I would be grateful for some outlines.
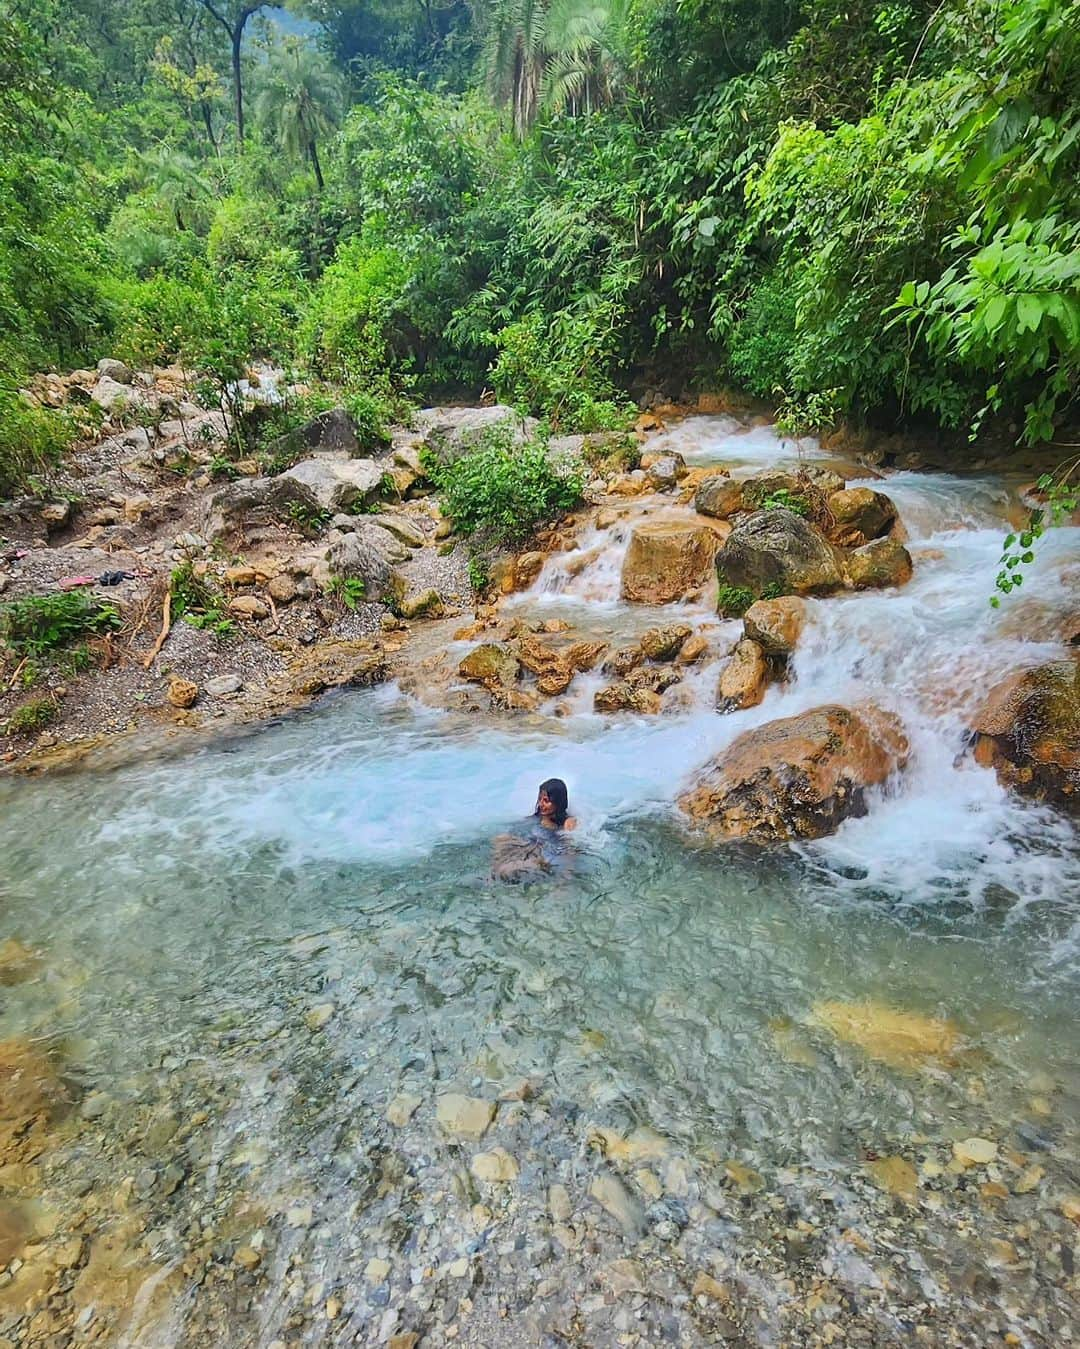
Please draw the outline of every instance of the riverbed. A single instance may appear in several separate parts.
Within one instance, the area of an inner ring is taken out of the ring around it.
[[[1050,531],[1021,593],[988,605],[1013,489],[1000,480],[902,472],[879,484],[897,504],[916,570],[906,588],[816,600],[788,682],[771,688],[762,706],[719,717],[703,674],[681,712],[652,718],[595,716],[588,680],[556,715],[498,721],[424,707],[394,686],[338,696],[250,737],[108,773],[0,784],[0,933],[33,953],[31,975],[0,989],[0,1041],[29,1046],[57,1075],[39,1150],[0,1170],[0,1210],[19,1237],[0,1251],[0,1335],[16,1343],[167,1345],[431,1344],[1070,1344],[1077,1324],[1080,1084],[1074,1030],[1080,999],[1080,849],[1074,824],[1052,809],[1012,797],[967,754],[967,722],[989,685],[1012,668],[1061,654],[1052,623],[1075,592],[1077,530]],[[829,840],[767,851],[709,845],[687,831],[672,803],[696,770],[747,727],[824,703],[866,700],[900,715],[913,749],[910,766]],[[511,611],[562,618],[618,637],[647,621],[617,598],[622,529],[577,540],[598,557],[580,570],[555,557]],[[560,867],[527,887],[491,880],[490,838],[528,817],[540,779],[565,777],[580,825]],[[821,452],[719,419],[692,418],[669,436],[690,464],[724,463],[736,473]],[[700,603],[666,608],[728,642],[739,634]]]

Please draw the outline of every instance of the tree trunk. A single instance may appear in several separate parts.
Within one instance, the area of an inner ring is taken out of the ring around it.
[[[324,181],[320,163],[318,156],[316,142],[313,136],[309,143],[309,152],[316,180],[318,191],[321,193],[324,189]]]
[[[241,47],[244,27],[249,12],[244,12],[236,24],[232,32],[232,64],[234,87],[235,114],[239,147],[243,148],[244,138],[244,119],[241,62]]]

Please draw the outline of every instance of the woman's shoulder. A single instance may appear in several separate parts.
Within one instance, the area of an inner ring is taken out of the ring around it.
[[[563,823],[562,827],[566,830],[574,830],[577,826],[577,820],[573,817],[567,817]]]

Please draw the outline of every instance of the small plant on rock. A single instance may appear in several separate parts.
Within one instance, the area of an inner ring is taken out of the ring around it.
[[[718,612],[723,617],[730,618],[741,617],[754,602],[754,596],[748,588],[726,584],[721,586],[718,595]]]
[[[170,579],[171,613],[173,621],[183,620],[191,626],[210,631],[218,638],[228,637],[233,631],[233,623],[225,614],[222,597],[205,577],[196,574],[193,563],[186,561],[178,566],[173,572]]]
[[[473,590],[479,594],[487,590],[491,582],[491,576],[488,561],[483,555],[475,554],[469,559],[468,568],[468,577]]]
[[[794,493],[785,488],[781,488],[764,497],[760,503],[760,509],[765,510],[785,509],[805,518],[810,514],[810,505],[805,496]]]
[[[308,537],[314,537],[322,533],[330,523],[332,516],[330,511],[313,506],[301,501],[292,501],[286,509],[287,518]]]
[[[364,601],[366,592],[365,581],[360,577],[345,577],[333,574],[327,586],[327,593],[339,599],[343,606],[351,612],[355,612],[359,604]]]

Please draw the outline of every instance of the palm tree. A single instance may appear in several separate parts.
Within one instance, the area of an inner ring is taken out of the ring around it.
[[[195,160],[165,143],[139,155],[148,179],[159,202],[172,213],[178,231],[182,232],[196,225],[205,217],[213,191],[206,179],[200,175]]]
[[[497,0],[488,31],[486,58],[489,80],[497,101],[511,105],[515,132],[523,137],[545,104],[555,112],[579,113],[610,105],[617,98],[622,74],[631,0]]]
[[[340,98],[340,88],[334,71],[310,45],[298,39],[288,39],[272,52],[263,73],[263,84],[256,102],[256,114],[264,128],[274,133],[283,150],[289,155],[310,159],[319,192],[325,187],[317,146],[318,141],[330,133],[336,124]]]

